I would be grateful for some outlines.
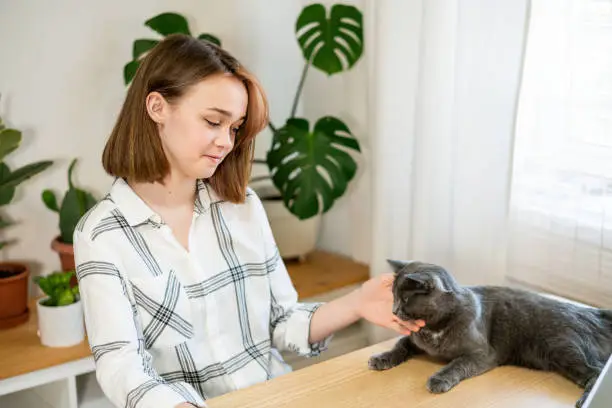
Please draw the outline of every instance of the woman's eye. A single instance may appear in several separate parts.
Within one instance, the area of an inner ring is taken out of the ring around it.
[[[214,122],[207,119],[205,119],[205,120],[209,125],[213,127],[217,127],[220,126],[220,123]]]

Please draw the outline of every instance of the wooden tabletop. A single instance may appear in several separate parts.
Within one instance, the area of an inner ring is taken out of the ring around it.
[[[37,334],[37,317],[35,299],[29,303],[30,313],[28,322],[17,327],[0,331],[0,380],[42,369],[82,359],[91,355],[89,347],[86,340],[76,346],[64,348],[51,348],[42,345]]]
[[[410,407],[427,408],[476,407],[505,408],[526,407],[549,408],[572,408],[582,392],[576,385],[558,375],[516,367],[499,367],[483,375],[464,381],[445,394],[435,395],[428,392],[425,385],[428,377],[443,365],[422,357],[413,359],[393,369],[382,372],[370,371],[367,367],[368,358],[375,353],[388,350],[395,340],[392,340],[317,364],[251,387],[208,400],[208,408],[284,408],[353,408],[368,407],[403,408]]]

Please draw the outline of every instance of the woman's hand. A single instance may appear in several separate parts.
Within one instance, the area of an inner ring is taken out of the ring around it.
[[[392,286],[394,278],[394,274],[384,274],[379,276],[372,278],[365,282],[357,292],[357,311],[360,316],[365,319],[376,325],[392,329],[404,335],[409,335],[413,332],[419,331],[421,327],[425,326],[425,322],[421,320],[413,321],[402,321],[392,313],[393,307],[393,301]]]

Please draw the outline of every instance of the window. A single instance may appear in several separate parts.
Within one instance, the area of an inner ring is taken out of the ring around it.
[[[508,278],[519,282],[590,303],[610,306],[612,302],[612,0],[532,0],[517,116],[511,190],[509,242],[508,246]]]

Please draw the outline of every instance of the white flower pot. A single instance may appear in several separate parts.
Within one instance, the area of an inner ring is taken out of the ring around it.
[[[280,255],[283,259],[288,259],[297,258],[302,260],[311,252],[315,249],[319,233],[322,216],[320,214],[306,220],[300,220],[285,207],[282,200],[269,200],[263,199],[262,202],[268,217],[272,231],[278,247]]]
[[[40,299],[37,303],[39,337],[42,344],[49,347],[68,347],[76,345],[82,342],[85,336],[85,332],[82,303],[80,300],[70,305],[54,307],[49,306],[45,306],[40,303],[46,299]]]

